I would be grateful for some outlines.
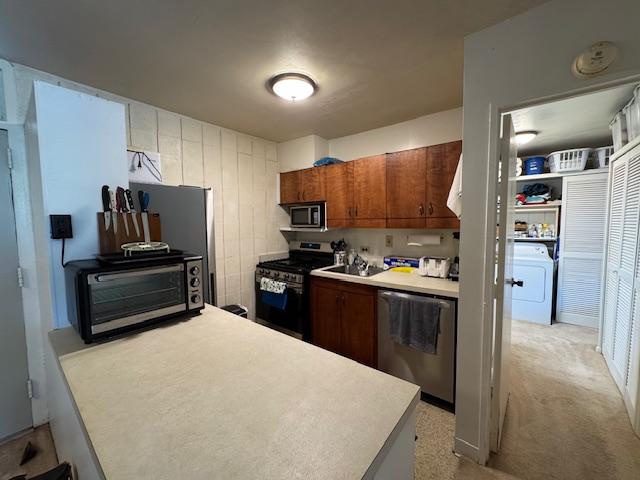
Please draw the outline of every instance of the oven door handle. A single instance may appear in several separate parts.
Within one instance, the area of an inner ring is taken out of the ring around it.
[[[165,267],[149,268],[139,270],[135,270],[119,273],[111,273],[95,274],[88,276],[88,284],[102,283],[125,278],[139,277],[147,275],[152,275],[180,271],[184,271],[184,264],[179,264]]]

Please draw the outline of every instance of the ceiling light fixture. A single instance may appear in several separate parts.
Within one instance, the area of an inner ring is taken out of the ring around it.
[[[523,145],[528,143],[534,139],[538,134],[538,132],[536,131],[523,131],[521,132],[517,132],[515,135],[515,140],[518,145]]]
[[[296,101],[303,100],[314,94],[317,89],[317,84],[309,76],[299,73],[282,73],[271,78],[268,83],[269,87],[274,94],[288,101]]]

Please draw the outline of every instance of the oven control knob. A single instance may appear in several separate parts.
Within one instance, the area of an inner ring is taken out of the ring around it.
[[[280,272],[274,272],[275,273],[273,274],[275,278],[276,276],[276,278],[280,276]]]
[[[196,287],[200,285],[200,279],[196,277],[197,278],[193,278],[190,280],[190,284],[192,287]]]
[[[200,272],[200,268],[197,266],[192,266],[190,270],[191,275],[197,276]]]
[[[191,296],[191,303],[195,304],[199,304],[201,302],[201,298],[200,295],[196,294]]]

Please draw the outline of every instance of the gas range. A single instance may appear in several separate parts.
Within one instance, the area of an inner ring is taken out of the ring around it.
[[[256,312],[259,320],[266,325],[304,339],[309,339],[310,332],[309,307],[309,294],[308,289],[310,272],[315,269],[333,265],[333,254],[330,245],[325,242],[309,242],[291,241],[290,246],[289,257],[281,259],[262,262],[256,266]],[[286,283],[287,304],[286,309],[282,310],[268,305],[263,302],[260,284],[262,278],[267,278]]]

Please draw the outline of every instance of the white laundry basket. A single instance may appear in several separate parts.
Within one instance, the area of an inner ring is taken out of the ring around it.
[[[594,150],[594,156],[596,163],[597,168],[604,168],[608,167],[609,163],[609,159],[614,152],[614,146],[608,146],[606,147],[601,147]]]
[[[624,112],[620,110],[614,117],[611,122],[609,126],[612,134],[614,150],[616,151],[620,149],[628,143],[627,124]]]
[[[583,148],[579,149],[574,149],[555,152],[552,153],[547,157],[551,174],[552,173],[558,173],[584,170],[591,150],[590,148]]]
[[[623,108],[626,122],[628,142],[630,142],[640,136],[640,94],[639,87],[636,87],[634,91],[634,95],[630,102]]]

